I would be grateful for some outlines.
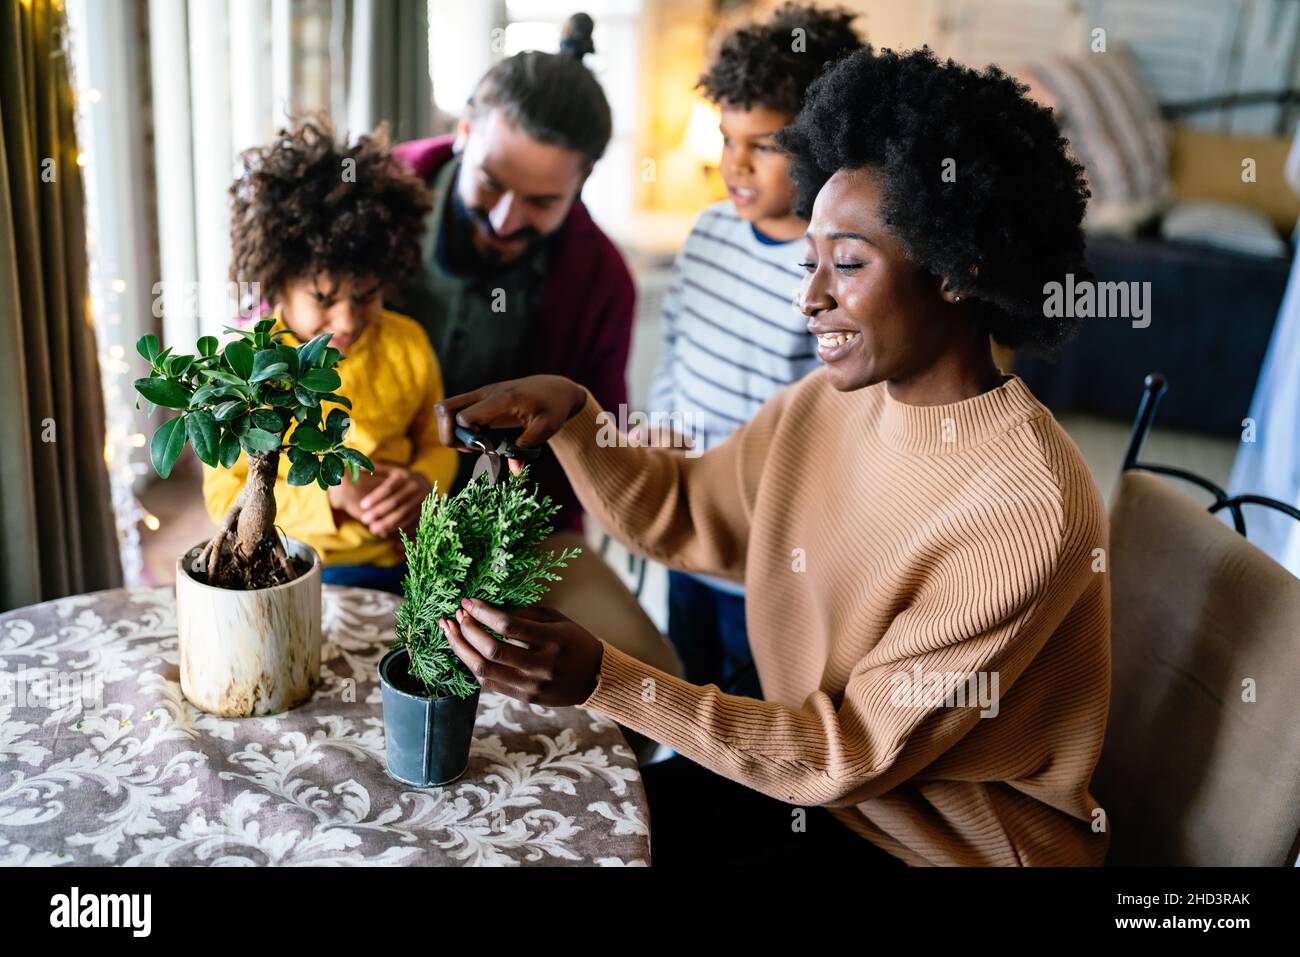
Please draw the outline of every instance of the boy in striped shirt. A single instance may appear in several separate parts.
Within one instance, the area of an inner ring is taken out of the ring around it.
[[[679,254],[664,305],[665,340],[649,399],[651,419],[695,422],[691,437],[653,435],[656,444],[680,446],[693,441],[696,454],[718,444],[753,416],[769,397],[814,369],[819,362],[803,316],[792,307],[792,295],[802,278],[799,243],[807,224],[793,212],[794,193],[786,158],[775,145],[773,134],[793,122],[807,88],[826,65],[863,45],[851,26],[855,13],[790,3],[779,8],[769,20],[727,33],[697,86],[720,108],[724,145],[720,171],[730,198],[703,211]],[[685,667],[685,679],[696,684],[716,683],[729,693],[762,697],[748,646],[743,584],[670,570],[669,577],[669,634]]]

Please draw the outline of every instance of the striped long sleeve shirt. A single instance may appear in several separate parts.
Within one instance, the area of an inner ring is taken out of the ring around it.
[[[820,365],[813,339],[806,330],[806,318],[792,306],[793,295],[802,278],[800,241],[778,242],[760,236],[749,222],[737,218],[730,200],[711,206],[701,214],[678,256],[675,273],[664,302],[664,345],[653,381],[648,413],[674,417],[689,424],[692,436],[701,450],[717,446],[741,425],[750,420],[764,402]]]

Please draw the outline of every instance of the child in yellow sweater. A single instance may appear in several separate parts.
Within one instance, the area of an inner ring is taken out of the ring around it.
[[[413,320],[383,308],[383,297],[417,274],[424,219],[431,206],[426,187],[394,163],[383,136],[361,136],[353,145],[338,145],[327,122],[315,118],[280,132],[272,143],[243,154],[244,170],[232,187],[232,279],[258,283],[260,296],[275,308],[276,328],[290,332],[280,340],[293,347],[322,333],[333,333],[329,345],[342,351],[339,393],[352,399],[351,426],[346,442],[373,460],[376,472],[322,491],[317,485],[289,486],[287,456],[281,459],[276,487],[277,523],[284,532],[313,546],[321,556],[325,583],[377,588],[399,593],[405,565],[397,529],[413,530],[421,503],[435,484],[448,490],[456,474],[457,453],[440,445],[433,407],[443,396],[440,367],[423,329]],[[248,473],[243,452],[231,470],[205,468],[204,495],[208,513],[217,522],[239,494]],[[323,402],[326,417],[335,403]]]

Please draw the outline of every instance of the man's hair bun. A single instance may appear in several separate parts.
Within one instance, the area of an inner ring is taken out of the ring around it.
[[[563,27],[559,47],[561,53],[569,54],[580,62],[585,55],[595,53],[593,38],[594,22],[590,16],[584,13],[576,13],[569,18]]]

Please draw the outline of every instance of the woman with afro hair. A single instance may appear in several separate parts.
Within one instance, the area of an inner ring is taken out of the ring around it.
[[[882,858],[912,865],[1100,865],[1108,847],[1108,821],[1088,789],[1104,736],[1109,693],[1109,602],[1104,505],[1077,448],[1020,379],[998,370],[989,342],[1050,349],[1065,341],[1069,324],[1043,316],[1044,283],[1083,272],[1081,222],[1087,190],[1050,114],[1024,97],[1024,87],[995,68],[980,72],[918,52],[866,51],[843,58],[812,86],[798,119],[777,141],[788,151],[808,226],[798,302],[825,367],[780,392],[723,444],[697,457],[597,440],[601,410],[586,390],[556,376],[516,380],[448,399],[438,409],[444,442],[454,421],[523,427],[522,445],[550,441],[587,510],[627,545],[675,568],[745,581],[749,631],[764,700],[733,696],[659,672],[551,612],[512,613],[474,602],[445,626],[454,649],[487,686],[536,703],[590,708],[669,746],[680,756],[645,768],[654,861],[879,863]],[[526,645],[499,645],[486,628]]]

